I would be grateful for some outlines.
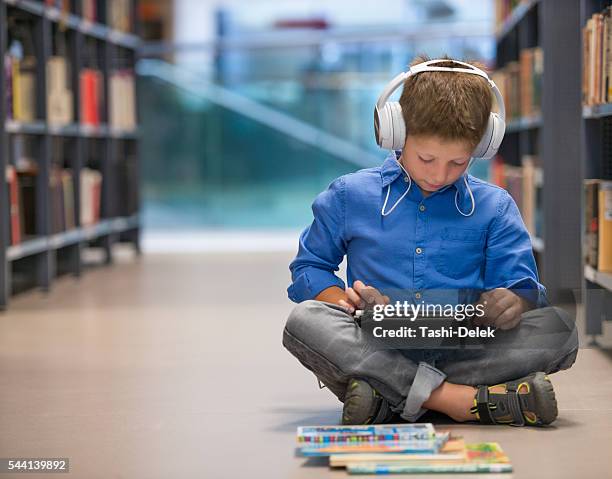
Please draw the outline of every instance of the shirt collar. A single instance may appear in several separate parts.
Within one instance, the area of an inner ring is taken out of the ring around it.
[[[397,161],[398,161],[401,155],[401,150],[397,150],[389,154],[385,160],[381,167],[382,184],[382,188],[386,187],[400,176],[404,173],[403,172]]]
[[[404,175],[403,171],[399,165],[398,162],[401,155],[401,150],[397,150],[387,156],[381,167],[382,184],[382,188],[385,188],[400,177]],[[442,192],[453,187],[459,192],[459,197],[460,201],[464,201],[469,195],[462,175],[452,184],[444,187],[437,192]]]

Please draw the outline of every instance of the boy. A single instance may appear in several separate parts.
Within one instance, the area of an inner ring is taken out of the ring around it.
[[[288,318],[282,344],[344,403],[342,422],[348,424],[390,422],[399,414],[404,420],[415,421],[429,409],[439,411],[460,422],[474,420],[487,424],[546,425],[557,418],[556,398],[547,374],[571,367],[579,349],[575,326],[563,309],[549,307],[538,277],[530,239],[514,201],[506,191],[466,174],[469,163],[487,128],[492,105],[491,90],[487,79],[472,73],[425,71],[406,78],[400,101],[402,118],[407,132],[402,150],[391,154],[380,167],[365,169],[336,179],[313,203],[314,222],[300,236],[299,252],[290,266],[293,281],[288,290],[290,300],[299,303]],[[476,325],[496,327],[496,336],[506,348],[464,349],[386,349],[376,347],[352,317],[353,313],[371,303],[386,304],[397,291],[414,302],[424,302],[439,290],[454,291],[458,302],[470,303],[477,299],[484,308],[485,316],[473,320]],[[346,254],[348,287],[334,274]],[[463,68],[448,57],[435,66]],[[469,301],[471,291],[484,291]],[[413,65],[426,61],[422,56]]]

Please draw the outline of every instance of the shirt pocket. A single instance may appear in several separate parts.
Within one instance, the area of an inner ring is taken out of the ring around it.
[[[455,228],[448,227],[443,229],[441,233],[440,246],[434,258],[434,265],[437,271],[446,276],[455,279],[461,279],[471,275],[482,267],[485,256],[484,247],[486,236],[486,230],[479,230]]]

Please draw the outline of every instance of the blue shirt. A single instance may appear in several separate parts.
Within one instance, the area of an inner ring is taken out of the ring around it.
[[[350,285],[358,279],[388,295],[393,299],[428,301],[428,296],[437,291],[454,291],[454,302],[475,302],[481,291],[507,287],[539,306],[547,305],[545,288],[539,281],[530,238],[514,200],[505,190],[469,175],[467,179],[475,201],[475,212],[469,217],[462,216],[455,207],[455,194],[459,208],[468,214],[473,206],[463,178],[425,197],[415,183],[392,213],[383,218],[381,211],[389,184],[390,193],[386,211],[390,209],[407,189],[408,179],[391,154],[381,166],[357,171],[334,180],[326,190],[317,196],[312,206],[314,221],[300,236],[298,254],[290,265],[292,283],[288,289],[288,297],[295,302],[313,299],[323,290],[334,285],[344,289],[345,283],[334,274],[347,255],[347,279]]]

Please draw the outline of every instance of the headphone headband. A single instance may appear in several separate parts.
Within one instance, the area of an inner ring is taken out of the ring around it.
[[[392,79],[382,92],[377,101],[376,105],[379,109],[383,108],[388,99],[394,91],[406,81],[410,77],[423,72],[430,72],[435,71],[464,73],[476,75],[486,79],[489,85],[493,90],[498,105],[500,118],[505,121],[505,106],[500,92],[496,85],[486,72],[470,64],[460,61],[444,59],[437,59],[420,63],[411,67],[408,72],[402,72]],[[433,63],[450,62],[462,65],[469,68],[440,67],[431,66]]]

